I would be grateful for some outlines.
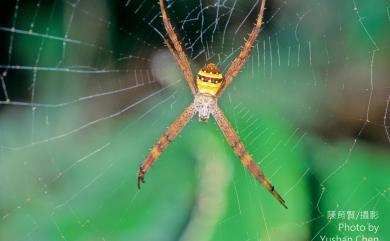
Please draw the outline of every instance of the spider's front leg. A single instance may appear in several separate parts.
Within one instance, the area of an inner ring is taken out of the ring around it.
[[[245,43],[243,48],[240,53],[234,60],[230,65],[228,69],[225,74],[225,82],[221,89],[218,92],[218,96],[220,96],[228,86],[232,83],[234,79],[239,73],[242,68],[243,68],[249,57],[255,42],[260,31],[263,23],[263,19],[264,15],[266,0],[262,0],[256,23],[248,37],[247,41]]]
[[[148,156],[144,160],[140,167],[138,175],[138,188],[140,188],[141,182],[144,183],[144,179],[147,172],[158,158],[161,154],[167,147],[177,136],[183,129],[188,123],[194,115],[196,110],[193,102],[189,107],[186,108],[184,112],[182,112],[180,116],[174,121],[158,140],[151,150]]]
[[[244,146],[239,137],[231,125],[222,111],[218,106],[213,114],[213,115],[218,125],[219,126],[228,142],[233,149],[236,154],[243,164],[254,177],[280,202],[280,204],[287,208],[285,202],[276,190],[272,184],[264,174],[263,172],[247,151]]]
[[[181,69],[193,95],[196,95],[197,91],[189,61],[177,36],[169,19],[168,15],[166,11],[165,4],[164,0],[159,0],[163,21],[163,23],[169,37],[173,44],[173,47],[164,37],[164,41],[175,60]]]

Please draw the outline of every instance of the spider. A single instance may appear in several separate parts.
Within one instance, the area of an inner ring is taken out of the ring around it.
[[[198,73],[196,79],[194,79],[190,64],[168,17],[165,6],[164,0],[159,0],[160,7],[164,26],[173,45],[163,36],[164,42],[173,57],[181,69],[194,97],[194,100],[167,129],[158,140],[140,166],[138,176],[138,188],[140,189],[141,182],[145,183],[144,176],[161,154],[191,120],[197,112],[200,122],[207,122],[210,116],[213,116],[224,135],[234,152],[251,174],[287,209],[285,202],[246,149],[239,137],[216,102],[223,92],[232,82],[247,61],[254,43],[260,31],[263,21],[266,0],[262,0],[255,25],[252,30],[243,48],[238,56],[234,60],[228,68],[224,77],[216,65],[211,63],[202,68]]]

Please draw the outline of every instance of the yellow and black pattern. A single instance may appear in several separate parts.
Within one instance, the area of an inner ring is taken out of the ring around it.
[[[208,64],[199,71],[197,77],[197,85],[199,93],[205,94],[209,94],[213,96],[216,96],[218,91],[220,88],[223,82],[223,75],[215,64]]]

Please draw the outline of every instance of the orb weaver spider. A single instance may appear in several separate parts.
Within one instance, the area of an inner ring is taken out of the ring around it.
[[[138,178],[138,188],[140,188],[140,184],[145,182],[145,175],[161,154],[167,147],[177,136],[189,122],[197,112],[200,122],[207,122],[211,114],[214,118],[234,152],[251,174],[287,209],[285,202],[278,193],[260,168],[245,148],[239,137],[218,105],[217,100],[223,92],[232,82],[247,61],[254,43],[260,31],[263,21],[266,0],[261,2],[258,16],[254,27],[249,35],[248,39],[240,53],[231,64],[224,77],[216,65],[211,63],[202,68],[198,73],[195,82],[193,75],[188,59],[180,43],[166,12],[164,0],[159,0],[160,7],[164,26],[173,45],[164,37],[164,42],[171,54],[182,71],[194,97],[194,100],[168,128],[158,140],[151,150],[149,154],[144,160],[139,169]]]

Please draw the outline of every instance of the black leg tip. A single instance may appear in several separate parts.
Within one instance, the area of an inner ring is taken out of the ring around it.
[[[145,183],[144,176],[145,176],[145,172],[141,169],[143,168],[141,166],[138,174],[138,182],[137,184],[139,191],[141,187],[141,183]]]

